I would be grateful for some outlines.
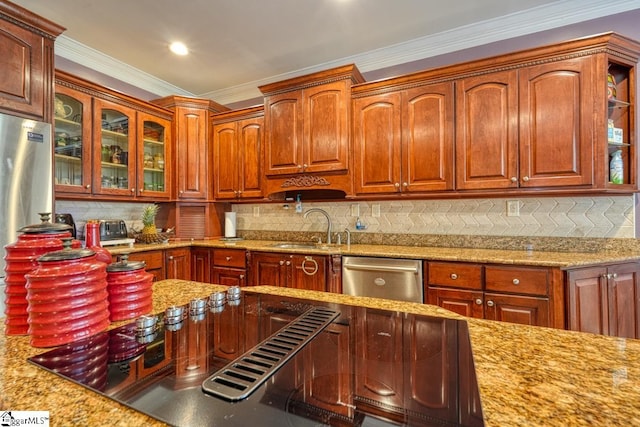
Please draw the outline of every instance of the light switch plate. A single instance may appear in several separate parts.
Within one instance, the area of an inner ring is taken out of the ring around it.
[[[351,207],[351,216],[354,217],[359,217],[360,215],[359,205],[357,204],[352,204]]]
[[[373,204],[372,207],[372,217],[380,217],[380,205],[378,204]]]
[[[253,209],[253,217],[259,217],[260,215],[260,207],[258,206],[254,206]]]

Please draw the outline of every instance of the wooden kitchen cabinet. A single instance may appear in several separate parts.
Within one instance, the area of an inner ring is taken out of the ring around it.
[[[5,2],[1,2],[0,7],[0,56],[3,62],[2,73],[0,80],[0,112],[30,118],[41,121],[52,122],[53,112],[51,106],[53,105],[54,45],[55,39],[66,29],[17,5]]]
[[[175,197],[180,201],[203,201],[212,199],[212,189],[209,184],[211,153],[209,146],[209,134],[208,129],[209,115],[229,109],[210,100],[184,97],[180,96],[170,96],[164,98],[153,100],[152,103],[174,111],[173,129],[175,152],[175,162],[170,165],[175,168]]]
[[[265,192],[269,194],[280,191],[292,191],[300,189],[324,189],[341,190],[348,193],[352,192],[351,174],[349,174],[351,146],[351,114],[350,89],[353,84],[365,82],[355,65],[348,65],[258,87],[265,96],[265,133],[264,156]]]
[[[184,248],[166,249],[165,254],[166,278],[170,279],[191,280],[191,251],[189,247]]]
[[[211,282],[217,284],[229,286],[246,286],[247,282],[247,274],[246,251],[243,249],[219,249],[214,249],[212,258],[213,264],[211,271]]]
[[[262,198],[262,181],[263,169],[262,154],[264,134],[264,107],[257,107],[249,109],[212,115],[214,194],[214,200]]]
[[[361,97],[356,87],[353,92],[354,130],[354,178],[356,194],[398,193],[452,190],[454,185],[453,176],[454,95],[453,82],[438,84],[432,84],[410,89]]]
[[[166,279],[165,266],[165,255],[163,250],[152,250],[154,251],[137,252],[129,254],[127,258],[131,261],[141,261],[145,262],[145,271],[154,275],[153,281],[160,281]]]
[[[286,253],[251,252],[251,284],[255,286],[266,285],[312,290],[327,291],[327,272],[329,260],[327,256],[294,254]]]
[[[622,264],[576,269],[567,271],[568,317],[568,329],[599,334],[609,335],[627,338],[640,338],[640,263],[624,263]]]
[[[427,302],[442,307],[468,317],[483,318],[530,325],[564,328],[562,280],[560,271],[541,267],[488,265],[448,262],[427,262]]]
[[[192,247],[191,250],[191,280],[204,283],[211,283],[211,262],[213,250],[208,248]]]
[[[170,196],[170,168],[165,168],[165,163],[171,163],[171,112],[58,70],[55,76],[56,101],[63,106],[55,117],[54,156],[56,198],[65,199],[90,199],[157,201],[168,200]]]

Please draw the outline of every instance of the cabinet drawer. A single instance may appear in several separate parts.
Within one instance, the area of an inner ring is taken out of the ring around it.
[[[428,262],[428,285],[432,286],[435,285],[469,289],[482,289],[482,266],[475,264],[440,262]]]
[[[549,277],[550,273],[548,269],[540,268],[512,267],[505,267],[485,266],[485,287],[487,291],[493,291],[537,295],[548,295]]]
[[[144,261],[146,265],[145,264],[145,269],[148,270],[159,269],[164,268],[164,256],[163,251],[149,251],[147,252],[143,252],[133,253],[129,254],[128,259],[132,261]]]
[[[214,265],[218,266],[229,267],[246,268],[246,256],[244,250],[234,249],[214,249],[213,261]]]

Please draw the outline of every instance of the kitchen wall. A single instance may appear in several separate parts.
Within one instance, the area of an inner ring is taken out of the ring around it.
[[[355,230],[355,222],[358,216],[367,227],[364,233],[494,236],[572,237],[583,238],[637,238],[635,199],[633,195],[602,197],[502,198],[482,199],[380,201],[371,202],[359,201],[303,203],[304,210],[314,207],[324,208],[331,216],[334,231]],[[255,231],[317,232],[320,236],[326,228],[326,221],[321,215],[315,214],[307,218],[295,213],[295,202],[283,203],[235,204],[231,207],[237,214],[239,232],[250,230]],[[69,201],[56,201],[56,213],[72,213],[79,232],[83,233],[85,222],[89,219],[124,219],[129,230],[140,230],[142,226],[140,217],[144,204],[136,203]],[[508,216],[507,203],[517,206],[518,216]]]

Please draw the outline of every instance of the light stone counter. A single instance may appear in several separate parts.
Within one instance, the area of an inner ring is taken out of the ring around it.
[[[486,426],[640,426],[640,341],[482,320],[468,320]],[[0,410],[50,410],[51,426],[149,426],[162,424],[71,382],[60,378],[26,362],[27,357],[47,351],[30,347],[28,337],[5,337],[3,331],[0,337]],[[436,306],[272,287],[254,287],[253,291],[430,315],[461,318]],[[224,287],[187,281],[167,280],[154,284],[154,313],[172,304],[186,304],[191,298],[208,296],[213,291]]]
[[[213,240],[196,240],[153,245],[136,245],[132,248],[107,247],[113,255],[117,254],[184,247],[234,248],[255,251],[301,253],[308,254],[372,256],[382,257],[413,258],[438,261],[450,261],[522,265],[556,267],[564,269],[594,265],[605,263],[615,263],[640,260],[640,250],[633,250],[593,252],[580,252],[532,251],[500,249],[485,249],[393,245],[353,244],[349,246],[345,245],[319,245],[317,249],[286,249],[275,247],[275,241],[261,240],[243,240],[235,242],[229,242]]]

